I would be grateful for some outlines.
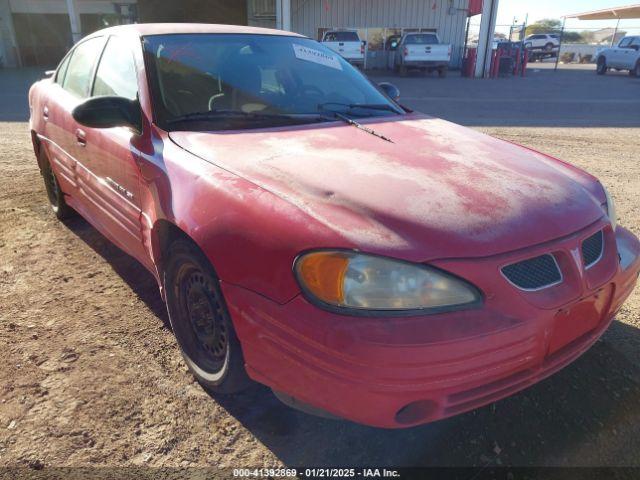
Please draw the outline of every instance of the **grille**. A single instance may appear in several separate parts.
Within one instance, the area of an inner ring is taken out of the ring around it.
[[[594,264],[597,263],[601,256],[603,251],[603,234],[602,230],[584,240],[581,247],[582,251],[583,262],[586,268],[588,268]]]
[[[536,290],[551,286],[561,282],[562,276],[554,257],[550,254],[546,254],[506,266],[502,268],[502,272],[507,279],[513,284],[518,287],[525,290]]]

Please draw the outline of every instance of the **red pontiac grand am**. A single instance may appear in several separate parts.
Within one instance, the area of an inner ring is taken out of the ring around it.
[[[298,408],[380,427],[406,427],[454,415],[500,399],[540,381],[577,358],[602,334],[635,285],[640,267],[640,243],[629,231],[617,225],[613,201],[598,179],[558,159],[401,107],[392,84],[375,85],[339,56],[311,39],[288,32],[221,25],[153,24],[115,27],[91,34],[73,47],[51,77],[34,84],[29,93],[33,145],[53,211],[61,219],[78,212],[109,239],[148,268],[157,279],[177,339],[190,370],[208,390],[224,393],[239,391],[252,379],[270,387],[282,401]]]

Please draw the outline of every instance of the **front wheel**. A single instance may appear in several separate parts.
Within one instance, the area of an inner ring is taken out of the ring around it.
[[[640,60],[638,60],[635,65],[631,70],[630,68],[629,74],[630,76],[639,77],[640,77]]]
[[[606,64],[606,60],[605,57],[599,57],[597,61],[597,65],[596,72],[599,75],[604,75],[607,71],[608,68]]]
[[[218,278],[209,262],[196,245],[186,240],[177,240],[170,247],[166,255],[167,261],[164,271],[164,283],[166,291],[166,299],[170,322],[188,368],[204,388],[215,393],[235,393],[245,389],[251,383],[246,373],[240,343],[237,337],[223,297]]]
[[[40,154],[41,174],[42,174],[48,199],[52,210],[56,217],[60,220],[64,220],[75,215],[75,211],[67,205],[64,195],[61,189],[54,171],[44,150],[41,150]]]

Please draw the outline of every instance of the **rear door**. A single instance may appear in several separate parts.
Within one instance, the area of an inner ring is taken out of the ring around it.
[[[640,46],[640,37],[632,37],[627,47],[621,55],[621,67],[627,69],[632,70],[635,66],[636,62],[638,58],[638,53]]]
[[[42,114],[46,121],[44,130],[48,146],[49,159],[64,192],[78,201],[82,195],[78,188],[78,177],[79,165],[89,168],[87,158],[83,156],[82,133],[82,127],[76,123],[71,114],[72,110],[89,95],[93,73],[98,58],[104,46],[105,37],[93,37],[78,44],[67,56],[56,73],[55,81],[43,106]]]
[[[101,227],[120,247],[143,262],[146,258],[142,242],[140,222],[141,215],[140,202],[140,175],[137,150],[132,146],[132,140],[139,134],[126,126],[106,129],[86,128],[86,156],[91,158],[92,168],[88,174],[98,180],[99,189],[91,192],[92,200],[101,211],[100,220]],[[137,69],[131,48],[136,48],[120,37],[110,36],[97,67],[92,89],[92,96],[119,96],[137,102],[138,92]]]

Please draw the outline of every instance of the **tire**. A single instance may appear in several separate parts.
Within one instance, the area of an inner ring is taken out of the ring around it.
[[[640,77],[640,60],[638,60],[633,68],[629,71],[629,75],[632,76],[636,77]]]
[[[207,390],[213,393],[227,394],[240,392],[252,384],[245,371],[242,351],[223,297],[218,278],[211,264],[197,246],[191,241],[179,239],[171,244],[166,255],[167,261],[163,271],[163,280],[165,288],[167,308],[171,325],[188,368],[202,386]]]
[[[550,42],[546,44],[545,43],[544,50],[548,52],[552,50],[554,48],[554,44]]]
[[[599,57],[597,61],[596,73],[599,75],[604,75],[607,71],[608,67],[606,65],[606,58],[604,57]]]
[[[57,219],[64,220],[72,217],[76,215],[76,213],[72,208],[68,206],[65,200],[64,194],[61,189],[59,183],[46,154],[42,148],[39,154],[40,158],[41,172],[50,206]]]
[[[443,78],[447,76],[448,71],[448,67],[440,67],[438,70],[438,74],[440,78]]]

